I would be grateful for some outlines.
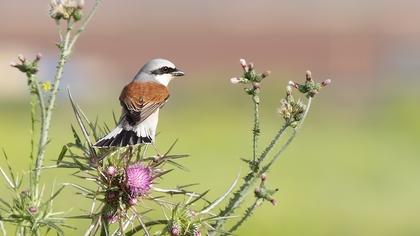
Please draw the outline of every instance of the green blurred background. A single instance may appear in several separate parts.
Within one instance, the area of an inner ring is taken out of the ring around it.
[[[238,158],[249,158],[251,149],[252,105],[240,87],[229,84],[229,78],[241,74],[238,60],[243,57],[255,63],[258,71],[270,69],[273,73],[262,85],[262,146],[270,140],[283,121],[276,111],[288,80],[303,81],[305,70],[311,69],[315,80],[333,79],[333,83],[315,98],[311,112],[300,134],[269,174],[269,185],[280,189],[276,196],[279,206],[264,204],[240,231],[238,235],[420,235],[420,101],[418,73],[420,69],[420,18],[418,1],[335,1],[307,0],[283,1],[192,1],[111,1],[105,0],[88,29],[80,38],[73,56],[66,68],[60,97],[53,121],[47,164],[52,164],[63,145],[72,139],[70,124],[75,123],[63,88],[70,87],[75,98],[93,120],[97,115],[101,122],[112,123],[112,111],[119,112],[118,96],[121,88],[129,81],[143,63],[152,57],[163,57],[172,60],[187,73],[186,77],[171,83],[171,98],[160,115],[158,146],[165,150],[176,138],[180,140],[174,152],[191,154],[191,158],[182,161],[191,171],[171,173],[160,185],[164,187],[200,182],[196,190],[212,189],[209,196],[215,197],[225,191],[238,173],[246,174],[246,167]],[[20,53],[29,56],[39,52],[44,54],[40,75],[47,80],[53,75],[56,59],[54,22],[47,15],[48,1],[0,1],[0,12],[3,18],[0,22],[0,147],[5,149],[17,171],[23,174],[28,164],[30,128],[29,100],[25,78],[7,65]],[[56,203],[57,210],[73,209],[70,214],[77,214],[90,203],[75,194],[73,189],[67,189]],[[67,171],[46,170],[42,178],[45,183],[75,181]],[[73,221],[80,230],[68,231],[68,235],[80,235],[89,222]],[[2,183],[0,197],[7,199],[11,196]]]

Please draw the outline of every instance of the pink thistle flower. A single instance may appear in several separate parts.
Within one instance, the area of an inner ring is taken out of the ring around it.
[[[131,197],[143,196],[144,195],[150,190],[153,178],[151,168],[143,166],[142,164],[135,164],[127,167],[126,172],[126,186],[127,190]]]

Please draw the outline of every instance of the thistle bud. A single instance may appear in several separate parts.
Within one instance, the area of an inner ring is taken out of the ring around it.
[[[79,0],[77,4],[77,9],[81,10],[82,9],[83,9],[85,3],[84,0]]]
[[[26,58],[21,54],[20,55],[19,53],[18,58],[22,63],[25,63],[26,62]]]
[[[31,214],[33,214],[37,213],[38,209],[37,207],[31,206],[33,207],[29,207],[28,210]]]
[[[289,86],[291,86],[295,88],[299,88],[299,84],[298,84],[293,81],[289,81],[289,84],[288,82]]]
[[[253,70],[254,69],[254,65],[251,61],[248,65],[249,70]]]
[[[232,78],[231,77],[230,82],[233,84],[237,84],[241,82],[241,79],[240,79],[236,77]]]
[[[261,180],[262,181],[264,181],[262,182],[266,181],[267,177],[268,176],[264,173],[260,176]]]
[[[279,203],[274,199],[271,199],[270,202],[271,202],[273,206],[275,206]]]
[[[36,56],[35,60],[37,61],[37,62],[41,60],[42,56],[41,52],[40,54],[39,52]]]
[[[322,87],[324,87],[331,83],[331,79],[326,79],[328,80],[323,81],[321,84]]]
[[[254,89],[259,89],[261,86],[262,85],[258,82],[253,82],[252,84]]]
[[[114,177],[117,173],[117,169],[113,166],[109,166],[107,169],[106,173],[108,177]]]
[[[111,224],[116,223],[119,219],[118,215],[116,214],[111,214],[113,215],[108,215],[106,219],[110,225]]]
[[[131,206],[133,206],[137,204],[137,198],[131,198],[128,200],[128,204]]]
[[[107,192],[106,197],[107,201],[111,202],[115,200],[117,196],[117,194],[115,192],[111,191],[112,192]]]
[[[271,73],[271,71],[267,70],[269,71],[266,71],[260,75],[262,76],[260,77],[264,78],[268,77]]]
[[[173,224],[170,230],[170,235],[173,236],[177,236],[181,235],[181,229],[179,224]]]
[[[240,59],[240,63],[245,72],[248,72],[249,70],[248,66],[245,59]]]
[[[306,73],[306,80],[308,81],[312,81],[312,78],[311,71],[307,70]]]

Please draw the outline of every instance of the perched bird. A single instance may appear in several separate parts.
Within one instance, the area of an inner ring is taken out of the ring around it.
[[[165,104],[169,97],[168,85],[171,80],[176,77],[183,76],[185,73],[180,70],[170,61],[163,59],[152,59],[143,66],[131,82],[124,87],[119,98],[122,109],[122,114],[117,127],[104,137],[95,143],[94,146],[99,147],[112,147],[134,145],[144,143],[154,143],[158,119],[159,109]]]

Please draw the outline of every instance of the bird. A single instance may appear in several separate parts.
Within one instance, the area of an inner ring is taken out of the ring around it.
[[[157,58],[149,61],[140,69],[131,82],[124,87],[119,97],[120,104],[122,108],[121,116],[117,125],[114,129],[102,138],[97,141],[94,146],[99,148],[114,147],[121,147],[132,146],[138,144],[154,144],[158,121],[159,111],[165,104],[168,100],[169,96],[168,86],[173,78],[184,76],[184,72],[177,68],[174,63],[165,59]]]

